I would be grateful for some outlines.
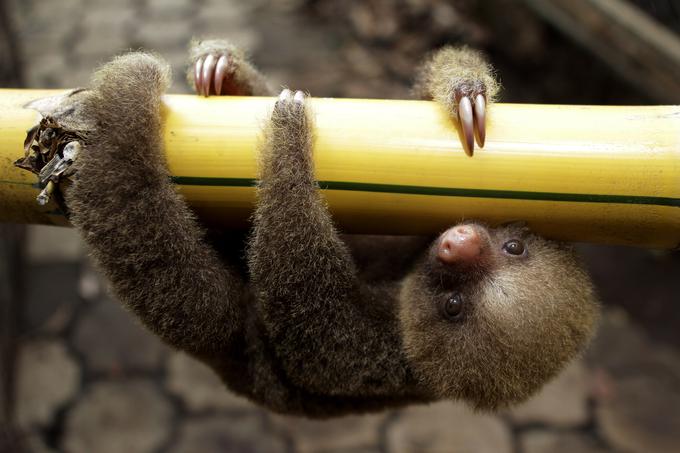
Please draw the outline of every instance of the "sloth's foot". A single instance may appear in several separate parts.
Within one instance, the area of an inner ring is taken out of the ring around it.
[[[231,52],[225,50],[220,53],[212,53],[199,57],[194,64],[194,87],[197,94],[205,96],[216,95],[248,95],[252,94],[251,87],[243,77],[240,77],[239,73],[242,61]]]
[[[237,47],[224,40],[206,40],[202,41],[193,41],[190,50],[191,65],[187,75],[189,81],[194,87],[197,94],[204,96],[216,95],[265,96],[273,94],[269,88],[265,78],[246,58],[244,53]]]
[[[296,115],[302,114],[304,111],[306,99],[306,95],[301,91],[297,91],[293,92],[288,89],[283,89],[279,95],[278,99],[275,105],[275,109],[281,112],[285,111],[291,114]]]
[[[498,82],[495,80],[492,67],[488,64],[481,53],[464,47],[460,48],[446,47],[434,53],[420,68],[416,81],[415,91],[422,99],[433,99],[445,108],[454,121],[460,122],[460,137],[463,147],[468,155],[472,155],[474,148],[475,138],[480,147],[484,147],[486,132],[486,116],[487,106],[494,101],[499,88]]]

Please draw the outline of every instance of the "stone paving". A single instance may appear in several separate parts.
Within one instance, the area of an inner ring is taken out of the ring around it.
[[[447,402],[378,414],[321,421],[275,415],[225,391],[216,376],[202,364],[165,346],[107,295],[106,288],[88,262],[76,233],[70,229],[30,226],[28,234],[28,275],[40,285],[28,286],[21,348],[17,365],[16,407],[14,416],[31,451],[83,453],[206,452],[481,452],[549,453],[576,452],[680,452],[680,350],[653,339],[620,308],[607,308],[598,337],[583,358],[575,362],[533,399],[518,408],[498,414],[474,413],[461,404]],[[218,1],[162,0],[66,0],[53,4],[31,0],[13,0],[10,4],[28,87],[71,87],[85,84],[94,66],[131,47],[155,49],[172,63],[176,81],[174,91],[184,91],[183,76],[186,43],[192,35],[227,37],[247,48],[276,84],[288,83],[320,95],[360,95],[369,91],[374,96],[406,96],[409,84],[398,81],[356,43],[343,46],[333,32],[299,11],[304,2],[297,0]],[[355,80],[341,85],[345,61],[358,62],[352,69],[354,76],[372,78],[366,86]],[[648,255],[664,270],[677,265],[678,255]],[[590,266],[609,252],[608,248],[584,248]],[[354,19],[360,33],[372,32],[361,13]],[[453,17],[451,8],[443,7],[440,22]],[[624,259],[617,262],[620,267],[632,263]]]

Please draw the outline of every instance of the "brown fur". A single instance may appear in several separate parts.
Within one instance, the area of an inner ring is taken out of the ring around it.
[[[573,358],[590,338],[598,314],[595,294],[588,277],[568,247],[548,241],[514,227],[488,229],[490,263],[482,275],[463,280],[429,260],[419,266],[406,280],[400,296],[400,319],[407,356],[419,375],[439,398],[464,398],[480,409],[492,409],[525,400]],[[453,323],[443,318],[436,309],[438,301],[444,300],[452,290],[461,292],[466,301],[462,320]],[[502,253],[502,246],[507,240],[521,237],[527,248],[527,257],[519,259]]]
[[[313,129],[310,113],[304,105],[289,100],[277,101],[262,144],[261,176],[253,230],[247,242],[247,278],[235,261],[218,254],[169,179],[163,156],[159,97],[168,85],[168,67],[148,54],[128,54],[107,64],[96,75],[82,113],[96,122],[78,163],[77,181],[65,194],[74,225],[81,231],[98,264],[108,278],[117,296],[152,330],[173,346],[191,353],[213,367],[231,389],[275,411],[321,417],[376,410],[442,398],[465,399],[477,408],[495,409],[525,399],[562,368],[590,338],[596,317],[596,304],[591,283],[568,249],[514,228],[486,229],[489,266],[481,273],[441,267],[428,247],[410,247],[398,270],[390,269],[381,277],[375,268],[356,262],[350,248],[336,230],[318,189],[313,172]],[[440,301],[454,289],[466,294],[465,316],[455,323],[441,317]],[[504,240],[521,235],[529,248],[527,259],[511,261],[499,251]],[[350,240],[361,247],[370,237]],[[390,249],[400,240],[392,239],[385,243]]]
[[[194,64],[198,58],[210,54],[217,56],[225,54],[231,56],[230,67],[232,78],[237,86],[244,88],[240,94],[255,96],[268,96],[273,94],[273,90],[270,87],[267,81],[247,60],[245,54],[242,50],[231,44],[222,40],[208,39],[210,40],[197,40],[195,39],[190,42],[189,51],[189,56],[190,66],[187,72],[187,80],[190,86],[194,86]]]
[[[467,96],[473,101],[478,93],[485,95],[488,105],[492,104],[496,99],[500,87],[493,74],[492,68],[480,52],[464,47],[458,48],[444,47],[428,57],[417,73],[414,91],[420,98],[434,100],[446,108],[455,119],[460,97]]]

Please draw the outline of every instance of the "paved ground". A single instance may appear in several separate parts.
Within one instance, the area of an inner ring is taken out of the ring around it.
[[[606,310],[600,334],[584,358],[573,364],[538,396],[516,410],[494,415],[472,413],[461,405],[449,402],[363,417],[349,417],[323,422],[273,415],[227,393],[208,369],[182,354],[169,350],[108,296],[99,277],[89,265],[78,237],[71,229],[29,227],[27,274],[34,283],[28,286],[21,350],[18,358],[15,418],[32,449],[37,452],[222,452],[227,451],[280,452],[514,452],[518,453],[601,452],[671,452],[680,449],[680,355],[673,321],[651,333],[640,328],[634,306],[637,301],[662,313],[680,293],[679,288],[657,278],[667,272],[680,273],[679,256],[590,246],[583,249],[606,302],[621,302],[628,310],[613,305]],[[71,87],[85,84],[93,67],[125,49],[143,47],[159,51],[174,65],[176,91],[185,91],[182,76],[186,44],[192,35],[224,36],[251,50],[258,64],[279,84],[306,88],[314,95],[407,96],[410,61],[376,59],[335,27],[322,23],[296,0],[219,1],[161,0],[64,0],[54,4],[30,0],[10,1],[27,87]],[[358,34],[389,33],[390,21],[384,14],[377,29],[369,13],[359,11],[350,19]],[[438,26],[446,28],[456,23],[456,11],[439,2],[411,1],[413,5],[436,3]],[[462,29],[461,36],[477,36],[475,29]],[[643,321],[651,324],[655,316],[645,311]]]

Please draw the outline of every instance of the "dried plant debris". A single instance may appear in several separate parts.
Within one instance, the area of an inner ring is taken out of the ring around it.
[[[39,186],[42,190],[37,197],[37,201],[41,206],[48,203],[58,184],[72,175],[75,171],[72,165],[81,150],[85,135],[93,127],[80,113],[83,96],[87,96],[87,90],[79,89],[62,95],[39,99],[24,106],[39,111],[44,118],[36,125],[27,131],[27,135],[24,143],[24,156],[13,163],[18,167],[36,174],[39,180]]]
[[[35,126],[28,131],[24,144],[24,157],[14,162],[17,167],[30,171],[38,175],[40,187],[43,189],[36,199],[40,205],[46,205],[51,195],[61,178],[67,178],[73,174],[72,164],[81,148],[81,138],[75,133],[64,129],[50,117],[45,117]]]

